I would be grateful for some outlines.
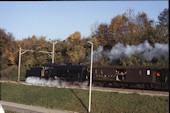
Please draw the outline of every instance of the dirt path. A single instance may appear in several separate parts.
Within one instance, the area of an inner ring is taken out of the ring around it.
[[[4,110],[9,110],[16,111],[22,113],[77,113],[77,112],[62,110],[54,109],[50,109],[42,107],[29,105],[20,104],[11,102],[1,101],[0,102],[0,103],[2,106]]]

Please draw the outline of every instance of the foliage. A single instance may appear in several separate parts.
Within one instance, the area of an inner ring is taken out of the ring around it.
[[[157,41],[157,42],[164,43],[169,43],[169,9],[164,9],[164,11],[162,11],[158,17],[159,20],[157,26],[156,24],[155,37]]]
[[[169,28],[169,9],[165,8],[160,14],[158,17],[159,21],[159,24],[164,26],[168,28]]]
[[[1,56],[0,64],[5,65],[12,65],[16,63],[16,56],[13,55],[16,55],[16,51],[15,51],[17,47],[17,44],[14,40],[14,38],[11,33],[6,33],[5,30],[1,29],[0,30],[0,58]]]
[[[69,46],[67,49],[67,53],[69,60],[69,62],[77,64],[81,63],[85,56],[85,49],[79,40],[73,40],[73,42],[71,43],[69,43],[68,42]],[[80,43],[78,46],[77,43]]]
[[[73,34],[69,35],[70,36],[66,39],[68,40],[72,40],[76,39],[81,40],[81,33],[78,31],[74,32]]]

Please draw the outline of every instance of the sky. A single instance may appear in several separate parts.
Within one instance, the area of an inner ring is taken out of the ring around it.
[[[6,1],[0,2],[0,29],[4,29],[8,32],[12,33],[16,41],[17,40],[21,40],[25,38],[31,37],[34,35],[38,37],[44,36],[48,40],[65,40],[68,36],[78,30],[83,38],[90,37],[92,28],[97,24],[105,23],[110,24],[112,18],[113,18],[119,14],[121,15],[129,9],[133,9],[137,15],[138,12],[145,12],[149,18],[154,20],[155,22],[158,21],[158,16],[165,8],[169,8],[168,1],[40,1],[36,2],[32,1]]]

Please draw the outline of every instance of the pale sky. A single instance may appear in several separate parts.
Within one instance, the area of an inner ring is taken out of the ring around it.
[[[153,21],[158,21],[158,16],[165,8],[169,8],[168,1],[36,1],[38,2],[30,1],[14,1],[16,2],[10,1],[5,2],[0,1],[0,29],[4,29],[8,32],[12,33],[16,40],[21,40],[25,38],[31,37],[34,35],[38,36],[36,37],[45,36],[46,39],[57,40],[58,39],[65,40],[68,36],[76,31],[80,31],[83,38],[84,37],[89,37],[91,34],[91,27],[96,23],[100,24],[101,23],[110,23],[111,19],[118,15],[118,14],[122,15],[124,13],[129,9],[134,9],[136,13],[141,12],[145,12],[149,18],[155,20]]]

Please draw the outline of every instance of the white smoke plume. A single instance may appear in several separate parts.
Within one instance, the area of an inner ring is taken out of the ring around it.
[[[53,80],[49,79],[47,80],[43,78],[35,77],[27,77],[26,79],[26,83],[32,84],[35,85],[40,85],[53,86],[64,86],[68,83],[65,82],[61,82],[60,80]]]
[[[151,48],[151,50],[144,52],[143,55],[144,59],[146,59],[148,61],[152,60],[154,58],[159,59],[157,58],[164,57],[168,57],[169,55],[169,48],[168,44],[164,44],[156,43],[154,46],[154,48]]]
[[[95,50],[93,53],[93,57],[94,61],[96,61],[102,57],[103,46],[99,46],[99,47],[96,52]],[[89,57],[89,59],[90,59],[90,58]]]
[[[154,58],[167,57],[169,56],[169,49],[168,44],[165,44],[155,43],[154,47],[151,46],[147,40],[145,42],[140,44],[136,46],[137,45],[128,45],[124,46],[123,44],[119,43],[114,46],[110,51],[104,51],[102,46],[98,46],[100,47],[96,50],[98,51],[94,51],[94,61],[96,61],[102,57],[103,56],[102,54],[106,55],[110,60],[122,58],[120,57],[129,57],[129,58],[133,55],[137,53],[141,53],[142,54],[142,58],[148,61],[152,60]]]
[[[29,84],[38,85],[48,86],[59,87],[68,87],[66,86],[70,85],[70,83],[62,80],[56,79],[58,80],[47,79],[49,80],[43,79],[45,78],[33,77],[27,77],[25,82]],[[73,85],[77,85],[77,84],[81,86],[82,87],[84,87],[88,85],[88,82],[87,81],[85,82],[80,83],[74,82]]]

